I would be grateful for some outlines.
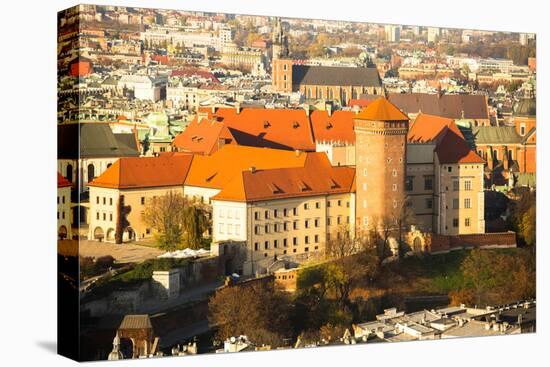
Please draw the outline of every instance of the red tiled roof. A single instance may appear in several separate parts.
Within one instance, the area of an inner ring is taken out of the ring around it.
[[[371,120],[378,121],[400,121],[409,120],[408,116],[402,112],[394,105],[385,98],[381,97],[371,103],[356,116],[357,119]]]
[[[205,79],[210,79],[211,81],[215,83],[219,83],[219,81],[214,75],[214,74],[206,70],[199,69],[195,68],[184,68],[182,69],[178,69],[172,70],[171,75],[172,76],[198,76]]]
[[[455,163],[484,163],[485,161],[474,152],[462,136],[460,136],[454,131],[450,129],[446,129],[443,137],[439,141],[435,149],[439,162],[444,164]]]
[[[315,145],[309,119],[305,111],[297,109],[270,109],[244,108],[238,113],[234,108],[218,108],[214,115],[220,119],[229,130],[237,143],[237,144],[242,145],[273,148],[274,149],[284,149],[314,151]]]
[[[135,157],[121,158],[117,161],[102,174],[91,182],[89,186],[112,188],[122,189],[129,188],[157,187],[172,186],[183,186],[193,160],[193,155],[176,154],[171,156],[151,157]]]
[[[58,172],[57,175],[57,187],[60,188],[64,187],[68,187],[72,186],[72,183],[64,177]]]
[[[296,167],[302,167],[307,157],[311,155],[321,155],[326,156],[326,153],[317,153],[313,152],[305,153],[297,153],[293,151],[262,148],[234,145],[226,145],[210,156],[195,156],[192,163],[191,168],[184,184],[189,186],[206,187],[220,189],[224,188],[237,174],[252,167],[259,169],[266,169]]]
[[[463,134],[455,123],[453,119],[421,113],[415,119],[407,135],[407,139],[409,143],[425,143],[434,141],[435,142],[441,138],[448,129],[452,130],[456,134],[464,140]]]
[[[338,141],[353,144],[355,141],[354,125],[353,120],[356,114],[351,111],[336,111],[332,113],[332,116],[329,116],[327,111],[321,111],[317,110],[311,112],[310,116],[315,142],[330,141]]]
[[[247,170],[242,171],[231,180],[213,199],[218,200],[243,201],[247,202],[279,199],[295,197],[311,196],[342,193],[348,193],[352,191],[356,169],[349,167],[332,167],[325,154],[322,155],[309,155],[303,167],[287,168],[279,168],[253,171]]]
[[[183,132],[176,136],[172,143],[174,146],[183,151],[201,154],[209,155],[218,150],[220,139],[224,139],[224,143],[227,144],[234,143],[234,139],[226,126],[222,123],[215,120],[211,121],[203,118],[199,123],[198,118],[195,118]]]

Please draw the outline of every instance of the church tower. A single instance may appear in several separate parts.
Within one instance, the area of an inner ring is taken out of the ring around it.
[[[276,23],[272,38],[272,86],[274,91],[284,93],[288,93],[292,92],[292,61],[289,57],[288,37],[284,34],[280,18],[276,18]]]
[[[357,228],[364,230],[371,228],[380,228],[381,222],[387,225],[390,220],[393,224],[398,217],[404,204],[405,196],[406,162],[406,142],[409,120],[407,116],[385,98],[381,97],[370,104],[354,118],[354,129],[356,137],[356,218]]]

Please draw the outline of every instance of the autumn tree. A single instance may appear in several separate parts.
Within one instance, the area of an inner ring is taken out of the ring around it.
[[[284,339],[290,337],[291,333],[289,318],[291,311],[291,304],[287,294],[274,288],[273,284],[264,284],[259,282],[254,284],[226,287],[218,291],[210,299],[208,305],[208,318],[210,323],[218,326],[217,339],[221,341],[233,336],[245,335],[256,345],[269,345],[276,347],[284,345]]]
[[[156,231],[156,240],[161,248],[171,251],[183,244],[185,247],[200,248],[202,243],[202,235],[209,227],[209,217],[207,208],[196,200],[184,197],[179,193],[172,191],[168,191],[165,195],[150,199],[147,204],[142,216],[145,223]]]

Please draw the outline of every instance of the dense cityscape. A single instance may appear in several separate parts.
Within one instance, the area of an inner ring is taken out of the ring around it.
[[[535,236],[536,220],[536,41],[535,34],[107,6],[80,5],[58,13],[58,186],[57,207],[60,303],[77,294],[79,360],[105,360],[417,340],[536,332]]]

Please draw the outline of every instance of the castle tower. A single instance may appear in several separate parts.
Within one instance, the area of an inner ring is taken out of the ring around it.
[[[358,229],[366,230],[375,226],[379,229],[382,221],[386,226],[390,220],[393,224],[400,214],[405,199],[406,157],[406,140],[409,118],[385,98],[381,97],[370,104],[354,118],[354,129],[356,137],[356,221]]]
[[[288,93],[292,92],[292,60],[288,58],[289,54],[288,40],[286,35],[284,34],[280,18],[276,18],[276,23],[272,37],[272,63],[271,67],[272,73],[272,84],[273,90],[277,92]]]

